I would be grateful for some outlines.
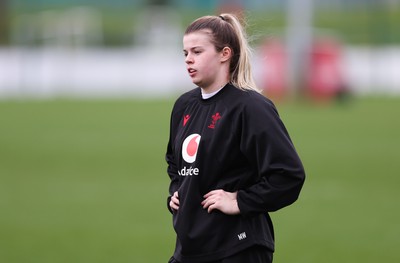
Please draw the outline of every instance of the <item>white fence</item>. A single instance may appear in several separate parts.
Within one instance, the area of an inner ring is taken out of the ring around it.
[[[150,49],[129,48],[125,49],[76,49],[48,48],[34,49],[12,48],[10,49],[0,49],[0,98],[4,99],[16,97],[56,97],[60,96],[79,97],[119,97],[130,96],[139,97],[168,96],[194,87],[186,72],[182,51],[168,48]],[[400,95],[400,47],[377,48],[373,49],[361,47],[345,47],[342,68],[349,86],[356,94],[393,94]],[[262,76],[265,70],[263,58],[256,54],[254,60],[255,78],[262,87]]]

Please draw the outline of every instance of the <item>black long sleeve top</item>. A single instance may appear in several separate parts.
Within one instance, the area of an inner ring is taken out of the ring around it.
[[[170,134],[166,156],[170,181],[168,202],[175,191],[179,192],[180,206],[176,212],[169,208],[173,215],[173,223],[177,238],[174,256],[178,261],[191,263],[217,260],[229,256],[253,245],[262,245],[274,251],[274,236],[272,223],[268,213],[292,204],[298,197],[305,179],[303,166],[285,127],[281,120],[273,103],[262,95],[254,91],[243,91],[229,84],[210,99],[202,99],[200,88],[193,89],[177,99],[171,113]],[[217,210],[208,213],[202,206],[203,197],[210,190],[222,189],[229,192],[238,192],[237,199],[240,215],[227,215]]]

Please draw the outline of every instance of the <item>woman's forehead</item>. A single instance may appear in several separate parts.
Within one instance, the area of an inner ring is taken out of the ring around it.
[[[202,31],[197,31],[186,34],[183,37],[183,42],[184,46],[191,47],[195,45],[200,45],[202,46],[211,44],[211,38],[210,40],[211,35],[210,31],[200,30]]]

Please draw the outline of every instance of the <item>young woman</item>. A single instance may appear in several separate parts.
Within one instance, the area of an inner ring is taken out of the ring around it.
[[[271,262],[274,249],[274,236],[272,223],[268,213],[279,209],[291,204],[297,199],[305,178],[303,166],[273,103],[258,92],[252,78],[249,55],[249,48],[245,34],[239,20],[231,14],[223,14],[219,16],[205,16],[194,21],[187,29],[183,38],[183,49],[188,73],[194,83],[198,87],[184,94],[176,101],[172,111],[170,127],[170,134],[166,157],[168,165],[168,173],[171,180],[169,188],[168,207],[173,216],[173,223],[177,236],[175,252],[169,262],[188,263],[206,262],[241,263]]]

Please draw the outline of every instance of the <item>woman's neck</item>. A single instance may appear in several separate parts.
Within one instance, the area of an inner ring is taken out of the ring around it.
[[[217,91],[223,87],[228,83],[229,83],[230,77],[229,73],[224,74],[219,78],[216,79],[212,84],[207,86],[208,87],[201,87],[203,95],[204,94],[213,93]]]
[[[201,90],[201,94],[203,99],[208,99],[212,97],[218,93],[219,91],[223,89],[225,85],[221,87],[217,90],[211,93],[204,93],[203,89]]]
[[[227,81],[225,82],[224,82],[220,84],[216,84],[212,86],[205,88],[201,87],[202,94],[211,94],[215,92],[220,90],[222,88],[229,82]]]

